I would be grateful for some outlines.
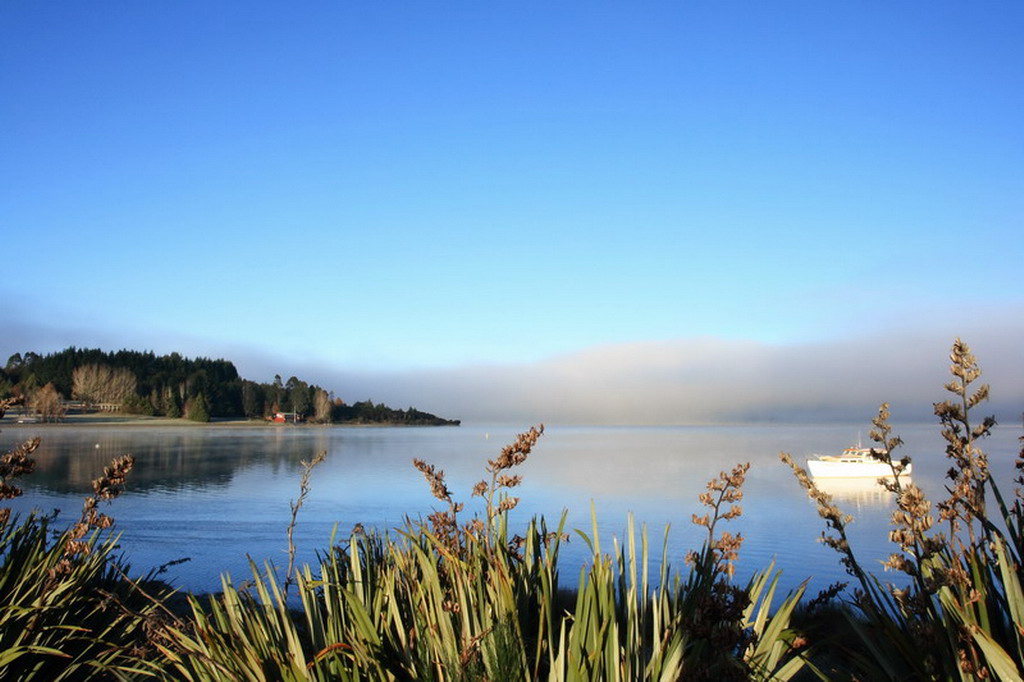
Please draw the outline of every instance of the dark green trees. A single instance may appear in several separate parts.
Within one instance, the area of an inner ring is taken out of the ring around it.
[[[242,417],[242,382],[233,363],[222,359],[186,358],[177,353],[159,356],[153,353],[125,350],[106,352],[99,349],[82,349],[70,347],[62,351],[41,356],[35,353],[13,354],[0,373],[0,379],[10,385],[9,392],[29,396],[40,386],[51,382],[59,394],[67,398],[73,396],[89,402],[114,402],[126,406],[132,412],[176,417],[181,415],[181,405],[203,392],[210,417]],[[134,377],[134,383],[113,395],[108,395],[115,386],[124,383],[112,381],[111,377]],[[86,387],[102,389],[101,395]],[[96,375],[100,370],[106,372],[103,378]]]
[[[300,380],[296,377],[292,376],[285,385],[292,411],[302,417],[310,413],[311,403],[310,391],[307,383]]]
[[[264,415],[263,404],[263,392],[260,385],[254,382],[247,380],[242,380],[241,386],[242,390],[242,394],[241,398],[242,402],[243,413],[246,417],[251,419],[260,417]]]
[[[272,383],[261,383],[242,379],[231,362],[223,359],[187,358],[177,353],[159,356],[152,352],[121,350],[116,352],[70,347],[64,350],[42,356],[33,352],[15,353],[0,370],[0,398],[10,394],[30,399],[42,386],[50,384],[59,396],[96,404],[117,404],[126,412],[175,418],[183,416],[200,421],[222,418],[240,418],[261,419],[278,411],[296,413],[299,418],[317,422],[381,423],[419,425],[454,423],[414,409],[397,410],[367,400],[350,406],[339,400],[335,401],[322,387],[310,384],[294,376],[283,382],[280,375],[275,375]]]
[[[187,419],[198,422],[210,422],[210,414],[206,399],[203,393],[198,393],[195,397],[190,400],[187,407]]]

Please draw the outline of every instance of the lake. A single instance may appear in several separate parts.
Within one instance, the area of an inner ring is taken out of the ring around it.
[[[406,516],[424,517],[440,505],[410,461],[414,456],[444,469],[454,497],[466,503],[465,519],[481,508],[480,498],[470,499],[472,484],[485,477],[484,466],[525,427],[467,424],[460,427],[143,426],[4,425],[0,441],[5,450],[30,436],[42,436],[36,472],[24,479],[25,495],[11,504],[17,511],[60,509],[66,524],[78,518],[82,498],[113,456],[131,453],[137,458],[124,495],[102,511],[116,517],[122,545],[137,573],[183,558],[190,561],[170,567],[165,575],[175,586],[192,591],[217,590],[221,571],[241,580],[248,576],[247,556],[286,567],[289,502],[298,496],[301,462],[324,450],[328,458],[313,474],[311,492],[300,513],[296,534],[300,560],[311,561],[327,546],[335,523],[344,538],[356,523],[386,531],[401,526]],[[736,574],[743,580],[775,558],[788,588],[809,577],[812,593],[845,576],[835,554],[817,541],[824,527],[813,505],[777,455],[785,450],[801,461],[815,452],[834,453],[866,436],[870,427],[845,424],[809,426],[775,425],[684,427],[549,427],[520,472],[525,480],[515,493],[523,499],[511,515],[513,530],[524,526],[532,514],[544,514],[552,524],[566,508],[570,527],[591,530],[591,503],[596,509],[603,549],[610,550],[612,536],[623,537],[629,513],[649,527],[653,554],[658,555],[666,524],[670,524],[670,562],[679,567],[688,549],[699,549],[705,532],[691,523],[691,513],[704,514],[697,498],[710,478],[740,462],[752,463],[744,489],[744,516],[722,527],[745,536]],[[869,483],[835,491],[839,505],[856,518],[850,529],[851,541],[864,566],[874,566],[892,550],[886,539],[891,501],[885,492]],[[902,451],[914,459],[914,480],[934,502],[942,497],[947,463],[937,425],[895,426],[906,443]],[[984,445],[1005,492],[1011,494],[1012,463],[1019,449],[1017,427],[999,427]],[[585,543],[576,534],[563,550],[562,583],[575,584],[577,570],[586,555]]]

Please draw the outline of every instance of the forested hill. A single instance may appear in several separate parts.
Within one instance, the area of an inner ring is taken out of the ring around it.
[[[72,347],[43,356],[33,352],[13,354],[0,371],[0,397],[19,396],[41,413],[70,401],[138,414],[173,417],[186,417],[205,422],[212,418],[271,418],[280,413],[288,415],[290,420],[324,423],[377,423],[419,425],[457,425],[459,420],[449,420],[411,408],[399,410],[367,400],[349,404],[322,387],[309,384],[293,376],[283,383],[279,375],[270,383],[260,383],[241,378],[232,362],[223,359],[187,358],[177,353],[159,356],[151,352],[124,350],[113,352]]]

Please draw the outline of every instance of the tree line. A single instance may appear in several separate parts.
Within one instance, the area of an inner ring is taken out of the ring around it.
[[[0,371],[0,398],[18,397],[42,419],[55,420],[62,417],[68,401],[75,401],[85,409],[115,410],[128,413],[206,421],[223,418],[272,418],[278,414],[287,414],[291,420],[321,423],[389,423],[415,425],[441,425],[458,424],[458,420],[447,420],[411,407],[406,410],[397,410],[368,400],[349,404],[322,387],[305,382],[294,376],[284,382],[279,374],[268,384],[241,378],[232,362],[223,359],[187,358],[175,352],[168,355],[128,350],[106,352],[99,349],[82,349],[73,347],[45,355],[32,352],[13,354]]]

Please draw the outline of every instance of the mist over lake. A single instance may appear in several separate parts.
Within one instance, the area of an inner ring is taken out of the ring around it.
[[[312,475],[312,490],[299,515],[296,537],[301,561],[313,561],[328,545],[335,525],[341,542],[357,522],[382,532],[402,527],[405,517],[422,518],[441,505],[410,461],[417,457],[444,469],[455,500],[466,502],[463,520],[481,509],[480,499],[470,499],[472,484],[485,477],[485,464],[527,426],[469,424],[458,428],[244,427],[5,426],[0,438],[5,449],[33,435],[42,435],[35,472],[24,479],[25,495],[12,505],[18,511],[60,509],[65,524],[77,519],[83,498],[112,457],[131,452],[137,459],[124,495],[103,511],[116,518],[123,548],[138,573],[186,557],[190,561],[170,567],[165,575],[176,587],[194,591],[218,590],[222,571],[241,581],[249,574],[247,557],[286,566],[289,502],[298,497],[302,462],[325,450],[328,458]],[[591,503],[595,508],[603,550],[612,550],[612,537],[624,538],[629,513],[648,527],[653,558],[659,556],[665,526],[669,523],[669,559],[678,569],[687,550],[699,548],[705,532],[691,523],[691,513],[704,514],[697,499],[709,479],[743,461],[752,463],[744,489],[743,516],[725,527],[746,537],[736,571],[742,581],[775,558],[788,588],[810,577],[812,592],[845,577],[835,554],[816,541],[824,527],[812,504],[777,455],[787,450],[800,462],[813,453],[832,453],[867,437],[868,429],[844,424],[674,427],[549,427],[521,470],[520,504],[510,515],[513,532],[533,515],[545,515],[551,525],[568,509],[567,528],[591,532]],[[863,564],[883,574],[876,562],[893,550],[885,538],[892,504],[887,494],[867,481],[830,489],[843,509],[857,518],[850,528],[851,541]],[[894,425],[905,441],[903,453],[914,458],[914,479],[934,502],[942,498],[946,461],[937,425],[932,424]],[[984,445],[1000,484],[1008,492],[1020,428],[1000,425]],[[563,551],[563,584],[575,585],[575,572],[587,554],[583,539],[574,533]]]

